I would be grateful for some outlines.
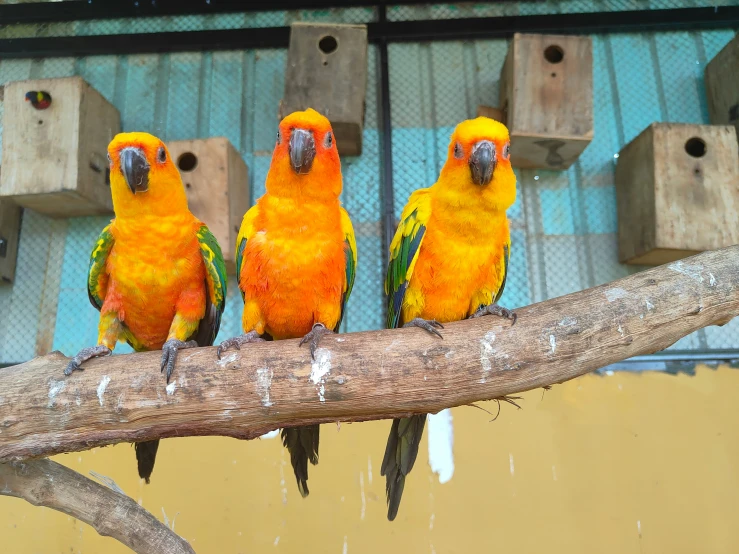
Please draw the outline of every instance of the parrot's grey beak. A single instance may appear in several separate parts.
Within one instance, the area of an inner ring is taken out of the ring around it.
[[[150,166],[142,150],[136,147],[124,147],[119,154],[121,172],[125,179],[132,193],[144,192],[148,191],[149,177]]]
[[[294,171],[298,174],[307,174],[310,170],[316,154],[315,142],[312,133],[303,129],[296,128],[292,131],[288,147],[291,165]]]
[[[491,141],[483,140],[478,142],[473,146],[469,161],[469,165],[473,182],[478,185],[485,185],[489,184],[492,178],[496,163],[495,145]]]

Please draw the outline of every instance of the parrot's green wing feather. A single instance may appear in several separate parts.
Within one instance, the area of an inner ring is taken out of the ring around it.
[[[236,269],[237,283],[240,282],[244,250],[249,239],[253,236],[256,231],[254,223],[259,211],[257,203],[245,213],[236,242]],[[244,292],[240,289],[242,300],[244,299]]]
[[[224,310],[227,291],[227,275],[225,263],[221,249],[216,239],[206,226],[202,225],[197,232],[197,236],[203,260],[205,264],[207,289],[206,302],[206,310],[195,337],[200,346],[207,346],[212,345],[219,331],[221,319]]]
[[[341,210],[341,221],[342,229],[345,239],[345,249],[346,263],[345,267],[346,277],[342,299],[341,313],[338,321],[334,329],[337,332],[345,314],[346,306],[352,291],[355,279],[357,260],[357,251],[356,240],[352,224],[348,214],[342,207]]]
[[[109,277],[106,271],[106,261],[115,241],[111,231],[111,223],[103,229],[99,236],[91,254],[88,275],[88,295],[91,303],[96,309],[100,310],[103,305],[107,291]]]
[[[504,245],[504,249],[502,269],[502,277],[500,286],[494,298],[494,303],[498,301],[502,295],[505,287],[507,277],[510,258],[510,239]]]
[[[421,246],[431,212],[430,205],[430,198],[426,189],[420,189],[412,194],[401,215],[401,219],[390,247],[390,257],[385,284],[385,292],[388,298],[387,328],[396,328],[401,324],[400,320],[403,302]]]

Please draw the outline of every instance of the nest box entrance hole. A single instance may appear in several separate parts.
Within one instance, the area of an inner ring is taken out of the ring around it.
[[[325,35],[320,38],[318,42],[318,47],[321,52],[325,55],[329,55],[335,52],[338,48],[338,41],[334,36],[330,35]],[[328,60],[324,59],[322,63],[326,67],[328,64]]]
[[[198,158],[194,153],[190,152],[184,152],[178,157],[177,161],[177,165],[180,171],[184,173],[188,173],[193,171],[197,167],[198,163]],[[187,181],[184,186],[188,189],[191,188],[191,184]]]

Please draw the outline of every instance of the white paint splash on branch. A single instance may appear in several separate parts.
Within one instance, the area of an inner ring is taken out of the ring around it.
[[[104,375],[101,380],[97,389],[97,395],[101,408],[104,404],[104,394],[107,387],[111,380],[111,379],[108,375]]]
[[[66,381],[57,381],[52,378],[49,382],[49,389],[48,396],[49,400],[48,407],[53,407],[56,401],[56,397],[66,386]]]
[[[257,380],[256,387],[257,392],[260,396],[262,405],[269,408],[273,403],[270,399],[270,393],[273,375],[273,370],[265,367],[256,369]]]
[[[699,283],[703,283],[704,279],[702,275],[703,267],[704,266],[687,264],[681,261],[678,261],[674,263],[669,265],[668,268],[673,271],[680,273],[694,280]]]
[[[480,360],[484,373],[481,383],[485,383],[487,379],[487,373],[491,372],[492,366],[491,357],[495,351],[492,346],[492,344],[495,340],[496,337],[494,332],[489,331],[480,342]]]
[[[315,352],[315,360],[312,361],[310,378],[314,385],[318,385],[318,393],[320,402],[325,402],[325,379],[328,374],[329,376],[332,365],[331,362],[331,352],[324,348],[317,348]]]
[[[453,452],[454,434],[452,416],[450,409],[445,409],[438,413],[428,415],[428,426],[429,430],[428,438],[429,464],[433,472],[438,474],[440,483],[446,483],[452,478],[454,471],[454,457]]]
[[[550,346],[551,354],[554,354],[556,350],[556,339],[554,335],[550,334],[549,337],[549,342]]]
[[[613,302],[616,300],[626,297],[629,294],[624,289],[616,287],[618,288],[613,288],[609,289],[605,292],[605,296],[609,302]]]
[[[173,395],[176,389],[176,382],[172,382],[165,387],[166,392],[169,396]]]

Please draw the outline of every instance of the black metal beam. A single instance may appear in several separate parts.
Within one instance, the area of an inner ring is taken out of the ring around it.
[[[403,42],[500,38],[510,37],[515,32],[525,32],[565,34],[588,34],[688,30],[735,29],[739,27],[739,6],[708,8],[689,8],[670,10],[641,10],[637,11],[500,17],[444,20],[406,21],[380,21],[368,24],[368,35],[371,42]],[[178,52],[182,51],[231,50],[255,48],[287,48],[289,41],[289,27],[273,27],[220,30],[85,36],[24,38],[0,40],[0,58],[19,58]]]
[[[437,20],[382,22],[368,24],[369,40],[376,41],[381,39],[390,42],[409,42],[511,37],[515,32],[558,34],[593,34],[668,31],[709,30],[723,28],[734,29],[739,27],[739,6],[718,6],[718,7],[620,11],[593,13],[578,13]]]
[[[301,0],[137,0],[67,0],[63,2],[42,2],[19,4],[0,5],[0,24],[6,24],[79,21],[97,19],[193,15],[206,15],[241,12],[272,11],[281,10],[341,8],[429,4],[428,0]],[[499,3],[507,0],[483,0],[479,3]],[[546,0],[523,0],[530,2],[542,2]]]

